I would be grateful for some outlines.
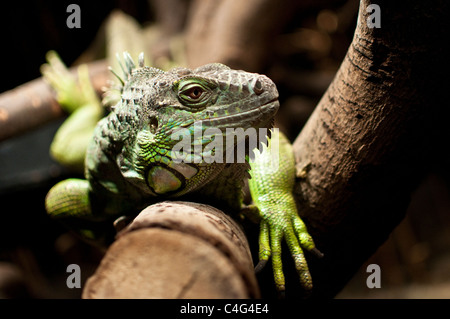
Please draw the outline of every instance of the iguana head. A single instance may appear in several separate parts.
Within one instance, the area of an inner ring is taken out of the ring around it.
[[[141,65],[137,68],[131,66],[123,87],[121,101],[112,109],[123,135],[123,147],[117,155],[117,162],[125,178],[150,194],[157,195],[180,195],[203,185],[219,174],[228,161],[236,160],[236,156],[230,157],[227,150],[235,150],[238,144],[254,138],[259,143],[259,129],[271,128],[274,116],[279,107],[278,94],[275,84],[266,76],[242,71],[233,70],[224,65],[215,63],[203,66],[196,69],[176,68],[166,72]]]

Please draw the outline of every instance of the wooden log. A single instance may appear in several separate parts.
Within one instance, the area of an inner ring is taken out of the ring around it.
[[[253,268],[253,264],[246,237],[237,224],[227,215],[211,206],[187,202],[162,202],[148,207],[141,212],[131,224],[120,233],[117,239],[110,247],[94,275],[88,279],[83,291],[83,298],[91,299],[106,298],[254,298],[259,296],[259,291]]]

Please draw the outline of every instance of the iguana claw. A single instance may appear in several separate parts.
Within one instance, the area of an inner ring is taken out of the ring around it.
[[[285,239],[291,253],[302,287],[307,291],[312,290],[312,281],[302,247],[310,251],[320,252],[315,248],[311,236],[307,233],[303,223],[298,216],[292,216],[294,221],[283,223],[276,223],[271,225],[266,221],[262,221],[260,225],[260,233],[259,242],[260,246],[259,255],[259,262],[254,271],[260,271],[267,263],[270,257],[272,260],[272,264],[274,275],[274,280],[278,291],[285,291],[285,279],[283,271],[281,245],[283,239]]]

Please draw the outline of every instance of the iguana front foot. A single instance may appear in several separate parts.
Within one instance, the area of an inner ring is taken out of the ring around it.
[[[92,205],[89,193],[89,184],[86,180],[71,178],[60,182],[51,188],[46,197],[45,202],[46,209],[50,217],[58,220],[77,235],[86,241],[94,244],[98,246],[104,246],[111,241],[112,233],[111,234],[112,225],[106,218],[95,216],[92,211]]]
[[[308,266],[303,251],[304,249],[313,253],[318,256],[322,255],[315,246],[312,238],[307,231],[303,222],[296,214],[296,210],[293,212],[279,210],[274,204],[265,212],[260,210],[260,215],[262,219],[260,223],[259,248],[259,261],[255,268],[256,272],[260,272],[271,258],[275,285],[280,295],[283,295],[285,290],[285,277],[283,271],[281,243],[284,238],[292,256],[302,287],[307,291],[312,290],[312,281]],[[274,220],[272,216],[277,216]]]
[[[259,262],[255,269],[259,272],[271,257],[275,284],[278,291],[283,294],[285,290],[285,282],[281,254],[281,248],[282,240],[285,240],[292,256],[302,287],[307,291],[312,290],[312,281],[303,250],[311,251],[317,255],[322,255],[316,248],[312,238],[309,234],[304,223],[298,215],[295,201],[292,192],[295,181],[295,162],[292,147],[286,137],[275,128],[267,146],[263,145],[262,152],[255,151],[255,157],[251,165],[249,185],[251,195],[254,203],[253,208],[248,208],[247,212],[254,216],[259,216],[260,221],[259,252]]]

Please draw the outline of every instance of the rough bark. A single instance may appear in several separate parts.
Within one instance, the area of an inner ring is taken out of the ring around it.
[[[295,142],[294,146],[298,168],[309,167],[306,178],[299,180],[296,186],[296,194],[300,211],[325,258],[319,261],[311,260],[316,297],[334,296],[361,265],[383,242],[403,217],[409,202],[410,194],[430,165],[439,119],[443,115],[441,106],[445,105],[445,95],[448,85],[448,68],[447,55],[442,46],[450,30],[448,26],[449,15],[448,4],[443,1],[422,2],[413,0],[404,6],[392,1],[375,1],[381,7],[381,28],[369,28],[366,22],[369,15],[366,9],[373,1],[362,0],[360,4],[358,24],[350,47],[338,73]]]

